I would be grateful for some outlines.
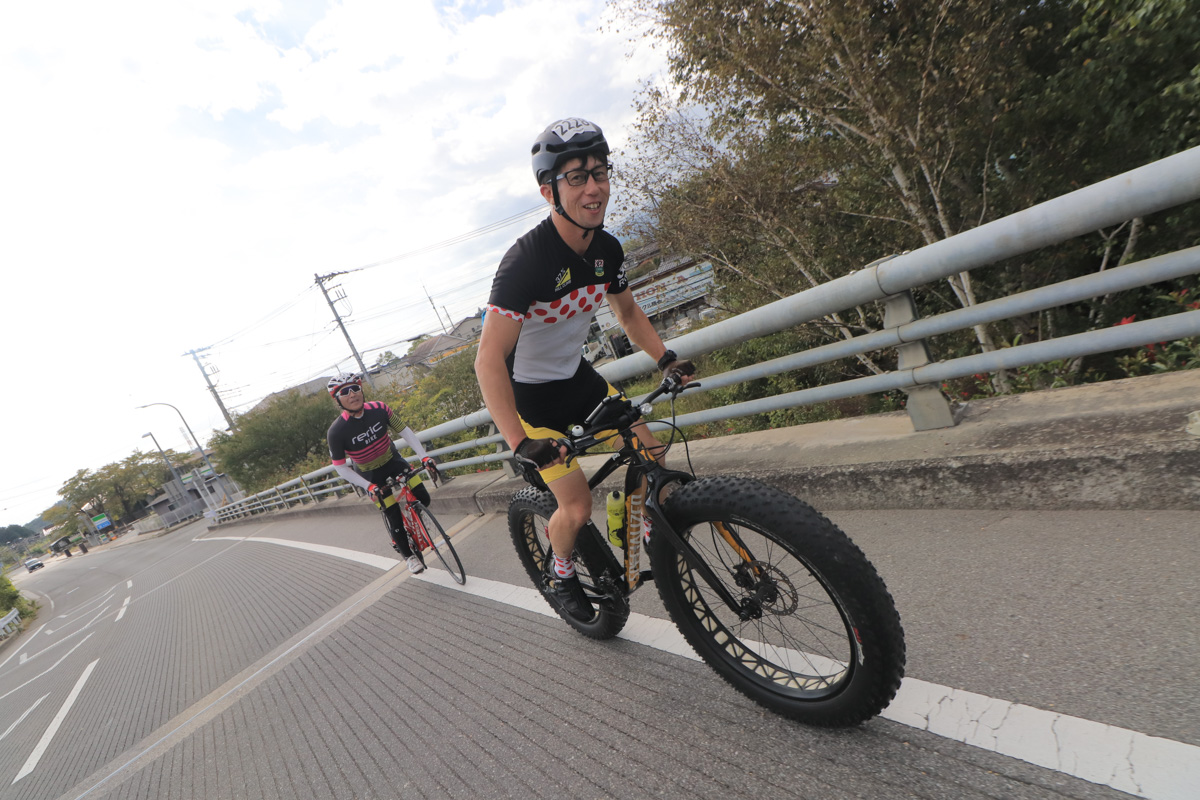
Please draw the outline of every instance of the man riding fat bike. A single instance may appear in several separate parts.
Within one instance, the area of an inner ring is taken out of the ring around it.
[[[617,392],[581,355],[597,307],[606,300],[629,339],[658,362],[658,368],[688,376],[695,372],[691,361],[680,361],[665,345],[628,288],[622,245],[602,228],[610,193],[609,146],[600,127],[586,120],[573,118],[555,121],[538,136],[532,148],[532,166],[541,194],[553,211],[541,224],[518,239],[503,257],[493,282],[475,365],[482,394],[493,420],[518,459],[536,465],[558,504],[548,523],[548,536],[553,549],[554,596],[566,611],[581,620],[589,620],[594,612],[577,578],[572,557],[577,532],[592,515],[592,497],[577,461],[565,465],[565,450],[556,441],[571,424],[581,422],[603,398]],[[663,449],[643,423],[635,428],[640,440],[658,455]]]

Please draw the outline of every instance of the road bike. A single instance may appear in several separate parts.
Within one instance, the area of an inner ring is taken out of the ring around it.
[[[832,727],[854,726],[878,714],[894,698],[904,673],[906,642],[893,599],[872,564],[844,532],[801,500],[756,480],[733,476],[704,477],[663,467],[630,429],[652,411],[653,400],[671,394],[671,446],[676,436],[674,399],[685,388],[677,377],[669,376],[637,406],[620,393],[610,396],[558,443],[566,447],[569,461],[601,443],[616,442],[616,451],[587,482],[592,490],[625,465],[625,528],[618,561],[609,540],[590,520],[579,532],[573,555],[577,573],[595,613],[587,622],[571,615],[555,600],[547,523],[557,504],[533,466],[521,465],[531,485],[515,493],[507,512],[510,534],[527,574],[561,618],[585,636],[600,640],[617,636],[629,619],[629,594],[652,579],[672,621],[701,658],[733,687],[773,712],[809,724]],[[640,570],[641,528],[649,522],[649,572]]]
[[[405,529],[410,547],[423,566],[428,566],[425,551],[430,549],[457,584],[465,584],[466,576],[460,557],[439,522],[429,509],[417,499],[410,487],[411,476],[420,474],[413,472],[399,480],[391,477],[387,478],[385,485],[400,506]],[[429,467],[428,471],[436,487],[442,479],[435,467]],[[384,522],[390,536],[391,526],[385,513]]]

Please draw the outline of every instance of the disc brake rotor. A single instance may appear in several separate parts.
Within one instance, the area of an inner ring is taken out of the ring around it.
[[[763,612],[779,616],[789,615],[795,612],[799,603],[799,595],[791,580],[778,568],[766,562],[752,561],[738,565],[735,581],[742,589],[746,590],[749,600]]]

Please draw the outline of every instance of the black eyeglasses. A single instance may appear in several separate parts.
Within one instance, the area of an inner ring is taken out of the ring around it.
[[[555,177],[555,180],[565,179],[568,185],[574,187],[582,186],[586,184],[589,176],[594,179],[597,183],[607,183],[612,173],[612,164],[606,164],[589,170],[582,168],[568,171]]]
[[[360,385],[351,384],[341,387],[337,392],[337,396],[346,396],[353,393],[359,393],[362,391]]]

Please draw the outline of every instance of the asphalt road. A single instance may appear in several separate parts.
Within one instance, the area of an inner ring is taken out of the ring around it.
[[[0,645],[0,798],[380,798],[507,797],[1102,798],[1136,796],[1183,799],[1200,749],[1200,643],[1196,628],[1200,559],[1191,512],[888,512],[832,513],[875,563],[894,595],[906,627],[910,680],[886,716],[849,731],[815,730],[779,719],[734,692],[704,665],[666,645],[585,641],[533,601],[500,517],[447,518],[469,575],[465,592],[388,567],[393,556],[376,516],[364,514],[283,519],[215,529],[192,525],[146,541],[121,541],[15,579],[43,602],[38,620],[20,639]],[[1056,764],[1037,766],[1036,735],[1007,734],[1032,754],[1025,760],[1005,755],[1006,723],[1050,718]],[[635,595],[635,614],[649,624],[664,616],[652,585]],[[1127,735],[1136,743],[1109,764],[1079,765],[1086,758]],[[994,728],[997,748],[962,744],[954,728]],[[922,713],[913,698],[942,689],[953,692]],[[1004,707],[1005,720],[989,719],[991,707]],[[967,721],[948,721],[957,706]]]

